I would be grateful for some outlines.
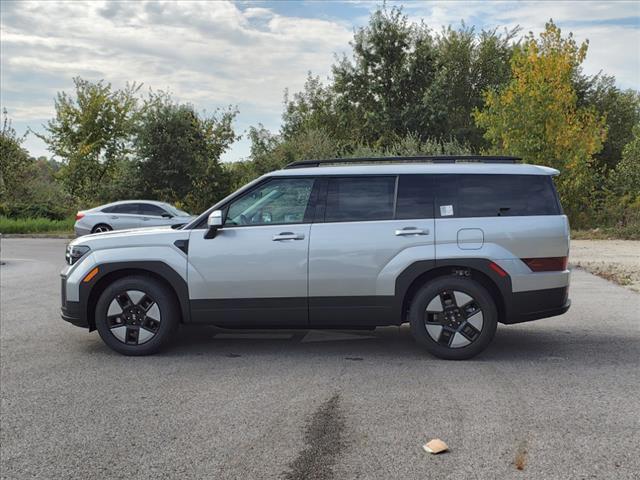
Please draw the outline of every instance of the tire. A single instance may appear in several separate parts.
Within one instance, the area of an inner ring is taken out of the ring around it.
[[[98,224],[91,229],[91,233],[98,233],[112,231],[113,229],[110,225],[106,224]]]
[[[96,327],[102,340],[112,349],[121,354],[135,356],[149,355],[157,352],[171,340],[179,322],[179,312],[177,308],[177,299],[171,290],[159,282],[149,277],[141,276],[132,276],[116,280],[103,291],[97,303],[95,313]]]
[[[428,283],[417,292],[410,305],[409,318],[412,335],[417,342],[422,345],[433,355],[440,358],[452,360],[460,360],[472,358],[486,348],[494,337],[497,326],[497,308],[492,297],[484,287],[471,279],[450,277],[440,277]]]

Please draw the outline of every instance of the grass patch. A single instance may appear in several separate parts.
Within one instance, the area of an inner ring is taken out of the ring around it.
[[[53,220],[45,218],[11,218],[0,215],[0,233],[5,234],[23,234],[46,233],[73,233],[73,228],[75,221],[73,217],[62,220]]]

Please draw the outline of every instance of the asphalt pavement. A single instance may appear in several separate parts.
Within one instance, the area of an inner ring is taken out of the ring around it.
[[[63,265],[65,239],[3,239],[1,244],[0,375],[0,477],[8,479],[168,478],[229,479],[639,479],[640,467],[640,295],[582,271],[572,272],[571,310],[562,316],[514,326],[500,326],[491,347],[473,360],[457,362],[435,359],[414,343],[406,326],[381,328],[374,331],[226,331],[204,327],[182,328],[170,350],[152,357],[123,357],[109,350],[96,335],[66,323],[59,318],[59,272]],[[435,456],[424,453],[421,445],[434,437],[447,441],[451,452]]]

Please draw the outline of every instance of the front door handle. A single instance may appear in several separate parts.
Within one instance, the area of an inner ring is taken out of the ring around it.
[[[397,230],[395,230],[395,235],[398,236],[423,235],[428,235],[429,233],[429,229],[420,229],[413,227],[405,227],[405,228]]]
[[[296,234],[292,232],[281,232],[281,233],[273,236],[272,239],[274,241],[298,240],[302,240],[306,237],[302,234]]]

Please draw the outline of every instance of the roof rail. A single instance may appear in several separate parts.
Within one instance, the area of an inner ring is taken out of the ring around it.
[[[335,165],[359,163],[489,163],[510,164],[519,162],[522,158],[510,156],[493,156],[471,155],[440,155],[436,156],[410,156],[376,157],[344,158],[309,160],[305,160],[293,162],[285,166],[285,169],[301,168],[308,167],[317,167],[325,165]]]

